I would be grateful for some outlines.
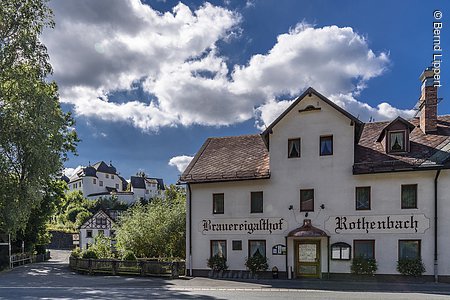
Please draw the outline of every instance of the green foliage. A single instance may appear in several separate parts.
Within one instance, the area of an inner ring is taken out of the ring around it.
[[[397,270],[400,274],[404,275],[413,276],[417,277],[420,276],[426,271],[423,263],[420,257],[416,259],[400,259],[397,263]]]
[[[351,273],[353,274],[360,275],[374,275],[378,268],[377,265],[376,259],[368,259],[360,257],[355,257],[352,261],[351,269]]]
[[[125,261],[136,261],[137,259],[135,255],[132,251],[128,250],[124,252],[121,259]]]
[[[260,253],[256,252],[253,256],[247,258],[245,262],[245,266],[253,273],[255,273],[259,271],[264,271],[268,269],[268,259]]]
[[[101,197],[93,201],[93,203],[91,200],[92,206],[93,207],[89,210],[94,213],[98,211],[99,210],[103,210],[105,211],[109,209],[116,210],[124,210],[128,209],[128,204],[124,203],[126,202],[120,201],[118,200],[117,196],[113,195],[114,196],[106,197]]]
[[[102,234],[100,234],[96,236],[94,240],[94,244],[90,245],[90,246],[88,250],[94,251],[98,259],[107,259],[112,258],[115,256],[114,255],[111,248],[111,239],[108,237],[106,237]]]
[[[97,253],[94,250],[90,248],[85,250],[84,250],[81,255],[83,259],[98,259]]]
[[[83,212],[87,212],[87,210],[85,208],[81,207],[70,207],[66,213],[66,216],[67,220],[73,223],[74,223],[77,221],[77,217],[79,213]]]
[[[167,200],[155,199],[150,203],[145,205],[137,203],[132,207],[120,218],[118,226],[116,230],[117,248],[122,252],[129,250],[133,251],[137,257],[185,257],[185,219],[186,215],[185,208],[185,197],[182,195],[178,195],[173,199]]]
[[[224,271],[228,269],[227,261],[225,257],[224,256],[214,255],[207,260],[207,266],[210,268],[214,271]]]
[[[71,255],[74,258],[80,258],[82,255],[81,249],[78,247],[76,247],[76,248],[72,250]]]
[[[43,235],[41,230],[30,230],[29,226],[35,219],[40,225],[43,217],[47,217],[51,202],[45,199],[47,193],[52,187],[54,179],[58,178],[68,152],[75,152],[75,146],[78,140],[76,133],[73,129],[74,122],[70,115],[62,112],[58,99],[58,92],[56,83],[46,81],[52,70],[45,47],[40,41],[39,37],[45,27],[53,27],[52,13],[45,0],[10,0],[1,2],[0,17],[0,177],[0,232],[10,233],[14,236],[19,232],[31,240],[39,240]]]

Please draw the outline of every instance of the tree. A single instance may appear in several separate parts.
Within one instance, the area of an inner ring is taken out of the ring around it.
[[[0,10],[0,176],[0,231],[14,235],[19,231],[24,233],[33,214],[39,215],[46,192],[50,189],[55,179],[59,177],[68,152],[75,152],[75,147],[78,140],[76,133],[73,129],[74,122],[70,114],[63,113],[59,104],[57,87],[56,83],[46,81],[52,71],[45,46],[40,42],[39,37],[45,27],[53,27],[52,13],[45,0],[11,0],[2,2]]]
[[[133,251],[137,257],[185,257],[185,219],[186,215],[185,206],[185,198],[182,194],[178,194],[175,198],[170,200],[164,199],[155,199],[150,203],[145,205],[137,203],[132,207],[120,218],[116,232],[117,245],[117,249],[123,253],[128,250]]]

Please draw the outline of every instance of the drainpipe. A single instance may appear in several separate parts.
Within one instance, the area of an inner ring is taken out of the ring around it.
[[[193,276],[192,257],[192,224],[192,203],[191,199],[192,195],[190,185],[188,182],[187,185],[186,183],[188,193],[187,194],[188,215],[188,232],[189,232],[188,236],[188,240],[189,244],[187,258],[188,256],[189,266],[189,276]]]
[[[327,278],[329,281],[330,277],[330,258],[331,254],[330,241],[330,236],[327,236],[327,246],[328,250],[327,261]]]
[[[438,281],[438,190],[437,192],[438,184],[438,178],[441,172],[441,169],[437,169],[436,175],[434,179],[434,279],[437,284]]]
[[[285,263],[286,277],[287,275],[286,279],[289,279],[290,276],[288,268],[288,238],[286,235],[285,240],[286,252],[285,259]]]

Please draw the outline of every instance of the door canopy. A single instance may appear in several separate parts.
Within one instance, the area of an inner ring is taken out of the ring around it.
[[[328,237],[327,233],[320,229],[313,226],[312,227],[311,220],[309,219],[304,219],[304,222],[302,226],[296,229],[289,232],[288,237],[313,238],[311,237]]]

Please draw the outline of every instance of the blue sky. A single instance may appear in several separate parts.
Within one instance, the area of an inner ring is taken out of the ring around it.
[[[74,113],[77,132],[82,140],[78,147],[78,156],[71,157],[65,167],[72,168],[101,160],[112,161],[125,179],[141,170],[152,176],[164,178],[167,183],[176,183],[180,170],[196,152],[207,137],[258,133],[298,95],[310,85],[364,121],[371,117],[378,121],[389,119],[399,115],[409,117],[420,95],[419,74],[432,62],[434,10],[441,10],[443,27],[441,34],[442,62],[439,114],[450,114],[449,92],[450,74],[447,59],[450,55],[449,19],[450,5],[444,1],[220,1],[203,2],[199,1],[153,1],[69,0],[49,2],[55,13],[56,29],[46,31],[43,36],[55,72],[53,78],[59,85],[63,109]]]

